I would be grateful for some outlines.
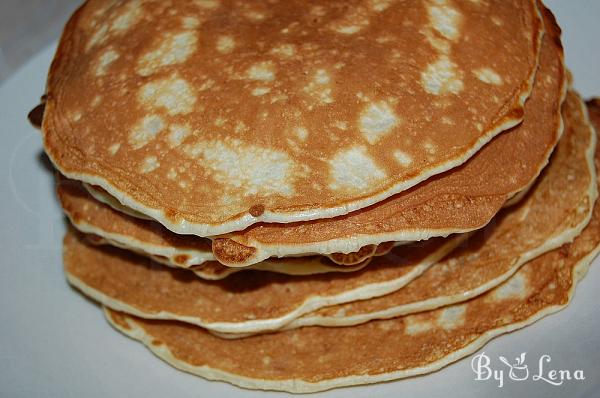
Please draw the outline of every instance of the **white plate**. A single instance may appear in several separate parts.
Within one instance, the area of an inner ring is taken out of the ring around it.
[[[54,48],[48,48],[33,59],[0,87],[0,128],[2,141],[0,147],[0,223],[0,386],[0,397],[142,397],[257,396],[257,392],[244,390],[219,382],[211,382],[177,371],[155,357],[141,345],[119,334],[108,325],[97,306],[69,288],[63,276],[61,262],[61,240],[65,225],[53,192],[52,175],[41,159],[41,141],[38,132],[27,123],[26,116],[44,91],[45,77]],[[540,381],[518,382],[507,380],[501,389],[495,381],[475,381],[471,366],[471,356],[434,374],[385,384],[334,390],[323,394],[332,397],[364,396],[385,397],[412,396],[423,393],[431,397],[522,396],[535,397],[564,396],[575,397],[600,395],[600,323],[597,288],[600,284],[600,261],[596,260],[589,273],[579,287],[572,303],[566,310],[546,318],[527,328],[493,340],[484,349],[500,370],[498,355],[512,359],[526,351],[528,365],[537,369],[537,358],[548,353],[552,359],[550,366],[556,369],[583,370],[586,381],[569,381],[559,388]],[[568,64],[574,75],[576,88],[585,96],[600,95],[600,0],[576,1],[557,0],[550,2],[563,29]]]

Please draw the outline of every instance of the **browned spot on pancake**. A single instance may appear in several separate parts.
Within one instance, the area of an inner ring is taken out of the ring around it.
[[[178,213],[179,212],[175,209],[171,208],[167,208],[165,211],[166,216],[170,218],[171,219],[177,219]]]
[[[234,264],[246,262],[250,258],[256,253],[256,248],[245,246],[230,239],[224,238],[218,238],[213,240],[212,245],[212,250],[214,255],[221,263],[228,264]]]
[[[184,265],[190,260],[190,256],[183,254],[181,254],[174,257],[174,262],[179,265]]]
[[[46,103],[42,102],[31,110],[28,114],[28,117],[27,115],[29,121],[33,126],[37,128],[41,128],[42,123],[45,109],[45,104]]]
[[[252,216],[257,217],[261,216],[264,212],[265,210],[265,206],[262,204],[256,204],[258,205],[253,205],[249,210],[249,212]]]
[[[152,345],[154,346],[158,346],[163,345],[163,342],[159,340],[155,339],[154,338],[151,342]]]

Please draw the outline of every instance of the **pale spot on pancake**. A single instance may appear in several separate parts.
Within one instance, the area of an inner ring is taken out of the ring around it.
[[[393,0],[370,0],[369,3],[370,8],[374,11],[379,12],[383,11],[388,8],[391,4]]]
[[[169,115],[185,114],[191,112],[196,101],[196,97],[190,85],[184,80],[174,75],[166,79],[158,80],[148,83],[141,88],[139,94],[139,101],[143,104],[155,107],[160,107],[165,108]]]
[[[395,150],[394,152],[394,156],[399,163],[403,166],[409,166],[412,162],[413,160],[411,156],[407,153],[399,150]]]
[[[485,83],[495,85],[500,85],[504,82],[500,75],[490,68],[481,68],[473,71],[474,75],[480,80]]]
[[[431,321],[424,319],[420,319],[423,317],[415,316],[404,317],[405,321],[405,326],[404,333],[410,336],[420,334],[428,331],[432,329],[433,325]]]
[[[191,128],[187,125],[174,124],[169,126],[168,144],[172,148],[179,146],[191,133]]]
[[[214,86],[215,82],[213,79],[208,79],[204,81],[198,88],[199,91],[203,91],[208,90]]]
[[[386,177],[386,174],[379,168],[368,154],[365,146],[357,146],[352,148],[339,151],[330,161],[330,188],[337,190],[359,191],[365,189],[374,185]]]
[[[434,49],[442,54],[450,54],[450,43],[448,40],[441,38],[434,33],[431,29],[427,28],[422,31],[429,43]]]
[[[491,19],[492,23],[493,23],[498,26],[502,26],[503,25],[503,21],[499,18],[496,16],[492,16]]]
[[[271,90],[270,88],[266,87],[258,87],[254,89],[253,88],[252,95],[255,96],[261,96],[266,94],[270,92]]]
[[[450,60],[446,55],[442,55],[437,61],[427,66],[426,70],[421,73],[421,83],[425,91],[434,95],[457,94],[463,90],[463,81],[455,63]]]
[[[157,169],[160,165],[158,161],[156,156],[149,156],[144,159],[144,160],[139,170],[143,173],[148,173],[153,171]]]
[[[265,61],[264,62],[260,62],[253,65],[246,71],[246,77],[253,80],[266,81],[271,81],[275,79],[275,74],[273,62]]]
[[[107,69],[110,64],[119,58],[119,54],[115,51],[111,49],[104,52],[99,58],[98,62],[96,66],[95,73],[96,76],[101,76],[106,74]]]
[[[104,24],[103,24],[96,30],[88,42],[86,48],[88,50],[98,44],[99,44],[103,43],[106,39],[108,35],[108,31],[109,29],[108,25]]]
[[[115,143],[108,147],[108,149],[110,154],[114,156],[119,150],[121,146],[121,144],[119,143]]]
[[[453,125],[455,124],[451,117],[446,116],[442,116],[442,118],[440,119],[443,124],[449,125]]]
[[[525,299],[528,295],[529,291],[527,278],[521,273],[517,273],[507,281],[492,291],[491,295],[488,297],[493,301],[500,301],[510,299],[520,300]]]
[[[460,34],[460,27],[462,20],[462,14],[458,11],[447,4],[446,0],[435,0],[435,5],[428,6],[428,14],[431,26],[434,29],[444,37],[449,40],[453,41],[459,38]]]
[[[437,324],[444,329],[447,330],[455,329],[465,324],[466,305],[457,305],[448,307],[442,310],[437,319]]]
[[[175,180],[177,178],[178,174],[176,170],[172,168],[171,167],[167,174],[167,178],[171,180]]]
[[[242,121],[238,121],[235,126],[234,129],[235,133],[239,133],[248,131],[249,129],[246,124]]]
[[[361,27],[356,25],[351,25],[349,26],[342,26],[334,29],[337,31],[337,32],[345,34],[352,34],[356,33],[360,31]]]
[[[98,95],[95,95],[90,105],[91,105],[92,109],[93,108],[99,105],[102,100],[102,96]]]
[[[339,129],[344,131],[348,129],[348,123],[344,121],[340,121],[338,120],[333,123],[333,126]]]
[[[309,133],[307,129],[303,127],[297,127],[293,129],[293,131],[296,137],[301,141],[306,141],[307,138]]]
[[[254,195],[260,192],[282,195],[288,197],[294,194],[293,182],[296,175],[294,163],[285,152],[248,144],[236,139],[232,139],[225,141],[207,141],[183,147],[185,154],[194,159],[201,159],[202,166],[211,173],[213,179],[220,183],[233,189],[240,190],[246,195]]]
[[[266,17],[265,13],[258,11],[253,10],[251,11],[247,11],[244,15],[246,18],[252,21],[257,22],[263,21]]]
[[[283,58],[289,58],[295,55],[296,50],[294,45],[292,44],[282,44],[272,48],[270,51],[271,54],[282,57]]]
[[[218,0],[194,0],[194,4],[195,4],[200,7],[206,9],[213,10],[219,7],[220,5],[220,1]]]
[[[318,69],[309,84],[303,88],[303,91],[312,96],[318,99],[320,103],[325,104],[333,103],[334,101],[331,95],[332,90],[330,86],[329,88],[330,77],[326,70],[322,69]]]
[[[71,116],[71,120],[74,122],[78,122],[82,117],[82,113],[79,111],[75,111]]]
[[[270,365],[272,360],[271,357],[267,356],[264,356],[262,359],[262,361],[263,365],[268,366]]]
[[[389,133],[392,129],[398,125],[399,120],[389,105],[384,100],[377,103],[372,103],[364,109],[360,117],[360,131],[370,144],[374,144],[383,136]]]
[[[162,41],[156,49],[145,54],[138,62],[137,72],[143,76],[147,76],[153,73],[161,67],[185,62],[196,49],[197,37],[193,31],[185,31],[180,33],[174,34],[169,32],[164,34]]]
[[[393,320],[380,320],[377,322],[377,326],[380,330],[387,331],[388,331],[396,329],[397,323],[396,321],[392,319]]]
[[[224,126],[227,122],[227,119],[219,116],[219,117],[216,118],[213,123],[215,126],[220,127]]]
[[[134,128],[129,137],[129,144],[135,149],[141,148],[151,142],[165,127],[165,123],[161,117],[157,115],[148,115],[143,118]]]
[[[183,28],[188,29],[194,29],[198,27],[199,27],[200,23],[199,19],[195,17],[187,16],[189,17],[184,17],[182,20],[182,24]]]
[[[368,12],[364,7],[356,7],[350,9],[343,17],[337,20],[333,21],[329,24],[329,28],[334,31],[338,33],[349,35],[355,34],[360,31],[365,27],[369,25]]]
[[[437,151],[437,147],[432,142],[428,141],[427,141],[423,143],[423,147],[427,153],[432,155],[436,153]]]
[[[216,47],[217,51],[224,54],[228,54],[234,50],[236,44],[234,38],[230,36],[226,35],[221,35],[217,40]]]
[[[326,15],[327,11],[323,6],[318,5],[316,6],[311,7],[310,12],[310,14],[316,16],[321,17],[325,15]]]
[[[118,16],[114,19],[111,25],[111,31],[120,32],[125,32],[139,20],[142,15],[141,5],[141,1],[137,0],[129,2],[126,7],[124,11]]]

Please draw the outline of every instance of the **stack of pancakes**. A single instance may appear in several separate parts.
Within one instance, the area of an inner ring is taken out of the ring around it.
[[[571,79],[564,67],[560,31],[550,11],[534,0],[438,0],[268,1],[193,0],[172,2],[143,0],[113,1],[89,0],[68,21],[49,73],[42,128],[45,151],[56,167],[58,197],[71,224],[64,240],[64,266],[69,283],[102,305],[110,323],[180,370],[250,388],[307,392],[394,379],[431,372],[473,352],[495,336],[522,327],[565,306],[600,246],[600,208],[595,209],[600,154],[588,113],[600,125],[600,102],[585,104],[570,87]]]

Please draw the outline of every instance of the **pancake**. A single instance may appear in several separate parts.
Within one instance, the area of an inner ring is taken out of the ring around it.
[[[498,222],[495,228],[482,231],[479,238],[447,257],[429,280],[432,284],[419,284],[419,279],[410,282],[438,261],[466,236],[459,235],[445,242],[439,238],[411,245],[399,246],[387,255],[373,259],[368,267],[350,274],[334,274],[307,277],[246,273],[234,275],[216,284],[198,280],[194,282],[181,272],[147,265],[147,261],[129,253],[90,247],[71,234],[65,238],[65,271],[70,282],[86,294],[111,308],[151,319],[174,319],[192,323],[222,334],[242,334],[262,332],[282,328],[305,313],[331,305],[377,297],[408,288],[408,300],[403,293],[396,293],[408,301],[419,294],[426,296],[447,288],[459,300],[464,292],[461,288],[471,289],[462,300],[489,289],[505,280],[525,262],[574,238],[587,223],[596,197],[593,152],[596,140],[577,95],[571,92],[564,108],[564,118],[568,123],[567,134],[559,144],[553,163],[524,203]],[[359,315],[358,319],[382,316],[371,310]],[[443,305],[447,297],[431,299],[430,306]],[[387,307],[380,312],[395,311],[387,298],[382,298]],[[444,280],[450,268],[462,279],[454,281],[451,275]],[[413,283],[420,287],[415,294],[411,287]],[[361,305],[370,308],[368,303]]]
[[[534,0],[499,0],[454,2],[318,1],[289,0],[284,2],[180,1],[173,3],[133,0],[111,4],[98,0],[87,1],[67,23],[49,73],[45,113],[42,126],[45,151],[59,171],[69,178],[100,186],[124,205],[155,219],[176,233],[211,236],[242,229],[259,222],[292,222],[334,217],[374,204],[465,162],[496,135],[522,121],[524,104],[531,91],[538,58],[543,27]]]
[[[338,253],[327,255],[333,263],[344,265],[348,267],[340,267],[317,258],[301,261],[288,261],[266,260],[244,268],[231,268],[215,263],[209,239],[188,235],[173,234],[157,222],[140,219],[134,215],[116,210],[112,204],[96,199],[94,187],[89,189],[77,181],[57,176],[57,192],[62,208],[73,226],[88,236],[94,244],[108,244],[136,252],[168,266],[184,268],[192,268],[197,275],[205,279],[221,279],[240,270],[266,270],[295,275],[304,275],[331,272],[350,272],[364,267],[371,257],[383,255],[390,251],[394,244],[386,243],[365,247],[355,253],[342,254]],[[206,264],[208,267],[199,267]],[[213,261],[210,265],[205,263]]]
[[[479,229],[486,225],[509,199],[532,184],[545,165],[561,134],[560,108],[566,89],[566,84],[559,30],[550,12],[545,10],[547,31],[542,44],[540,66],[532,94],[525,107],[525,119],[523,123],[497,137],[462,166],[430,179],[411,189],[372,206],[346,215],[333,218],[287,224],[258,224],[245,230],[214,239],[212,249],[218,261],[229,266],[246,266],[273,256],[279,257],[309,253],[353,252],[364,246],[389,241],[414,241]],[[513,203],[520,198],[515,196]]]
[[[286,328],[294,328],[309,325],[345,326],[366,322],[372,319],[390,318],[431,309],[467,300],[492,288],[506,280],[524,264],[542,253],[573,240],[587,224],[597,195],[593,152],[595,147],[596,159],[600,161],[600,146],[596,146],[596,134],[589,124],[584,105],[574,93],[569,93],[563,108],[563,118],[565,122],[565,133],[554,154],[551,162],[523,202],[518,207],[504,210],[491,225],[473,235],[462,247],[456,250],[446,259],[428,269],[424,274],[400,290],[382,297],[325,308],[292,321]],[[513,279],[513,285],[519,284],[520,279]]]
[[[473,353],[494,337],[529,325],[543,317],[565,308],[573,296],[577,282],[584,276],[591,262],[600,250],[600,206],[596,204],[591,222],[574,241],[539,257],[526,264],[510,279],[494,289],[467,302],[422,313],[386,320],[373,321],[352,327],[338,328],[309,327],[233,340],[224,340],[192,325],[170,321],[147,320],[105,309],[106,317],[114,327],[128,336],[142,342],[156,355],[178,369],[201,376],[207,379],[225,381],[244,388],[287,391],[297,393],[306,393],[346,386],[374,383],[430,373]]]
[[[223,280],[213,281],[199,279],[192,272],[165,267],[128,251],[108,246],[90,245],[83,236],[69,230],[64,239],[64,263],[66,276],[70,283],[85,294],[111,308],[145,317],[163,319],[179,319],[221,333],[253,333],[280,328],[299,316],[326,306],[384,295],[400,288],[419,276],[429,267],[439,261],[466,238],[462,235],[399,246],[386,255],[373,258],[368,267],[349,273],[334,273],[300,276],[293,276],[270,272],[247,271],[231,275]]]

